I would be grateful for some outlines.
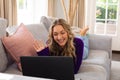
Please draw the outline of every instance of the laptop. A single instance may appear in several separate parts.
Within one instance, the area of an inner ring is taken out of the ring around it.
[[[28,76],[38,77],[51,79],[60,80],[74,80],[74,66],[72,57],[58,56],[33,56],[35,57],[31,56],[24,56],[20,57],[21,62],[22,70],[23,75]]]

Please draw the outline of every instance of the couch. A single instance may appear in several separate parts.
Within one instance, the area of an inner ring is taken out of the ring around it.
[[[89,40],[89,54],[87,59],[83,60],[82,64],[79,70],[78,74],[75,74],[75,80],[79,79],[80,77],[83,80],[110,80],[111,67],[112,53],[111,46],[112,38],[110,36],[98,35],[93,34],[89,34],[88,38]],[[15,63],[12,59],[11,56],[10,56],[0,40],[0,72],[3,73],[15,74],[22,75],[22,74],[18,69]],[[50,18],[52,17],[47,17],[43,16],[40,21],[40,23],[36,24],[32,24],[26,25],[27,29],[31,32],[36,39],[41,39],[45,42],[47,39],[48,29],[50,25],[54,19]],[[0,38],[4,36],[7,36],[6,30],[7,26],[7,20],[2,18],[0,18]]]

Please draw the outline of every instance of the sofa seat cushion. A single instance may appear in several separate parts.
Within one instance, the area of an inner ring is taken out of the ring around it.
[[[107,75],[106,71],[103,67],[98,65],[94,65],[90,64],[91,65],[81,65],[81,67],[78,73],[79,74],[75,74],[75,80],[106,80],[107,79]]]
[[[22,72],[18,70],[18,68],[16,64],[17,63],[14,63],[9,66],[8,67],[6,71],[5,72],[5,73],[14,74],[22,75]]]
[[[90,51],[88,58],[85,60],[83,60],[82,64],[93,64],[100,65],[104,67],[106,70],[110,65],[110,61],[109,56],[107,51],[101,50],[90,50],[89,53]]]
[[[109,63],[109,59],[108,52],[103,50],[90,50],[89,53],[89,55],[87,59],[85,60],[83,60],[82,64],[96,64],[100,65],[104,67],[108,64],[106,63]]]
[[[107,78],[109,78],[111,66],[111,60],[109,59],[109,55],[107,51],[101,50],[90,50],[89,53],[89,55],[87,59],[85,60],[83,60],[82,65],[89,65],[90,64],[99,65],[103,67],[104,67],[108,74],[107,73]]]
[[[91,50],[90,48],[90,51],[88,59],[97,59],[95,58],[99,59],[104,58],[109,58],[108,53],[107,51],[103,50]]]

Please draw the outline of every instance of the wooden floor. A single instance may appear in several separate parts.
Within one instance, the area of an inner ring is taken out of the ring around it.
[[[112,54],[112,60],[119,61],[120,61],[120,51],[113,51]]]
[[[109,80],[120,80],[120,50],[119,52],[117,51],[118,52],[114,51],[112,53],[112,59],[111,72],[111,79]]]

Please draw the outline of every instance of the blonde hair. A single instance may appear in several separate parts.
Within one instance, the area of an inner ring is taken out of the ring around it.
[[[76,57],[75,53],[75,49],[73,39],[74,39],[74,35],[71,30],[70,25],[63,19],[56,19],[51,26],[49,32],[50,30],[49,34],[48,45],[49,46],[50,54],[54,56],[67,56]],[[68,40],[65,46],[63,47],[65,48],[63,48],[57,44],[53,37],[53,28],[57,25],[62,25],[63,29],[64,28],[68,35]]]

